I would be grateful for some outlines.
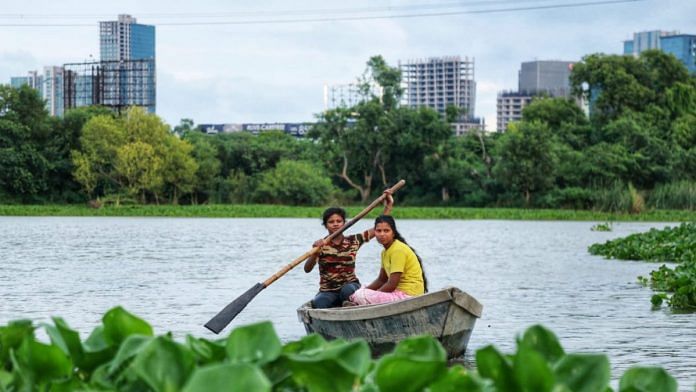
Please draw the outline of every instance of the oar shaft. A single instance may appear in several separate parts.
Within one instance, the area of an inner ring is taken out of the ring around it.
[[[386,195],[382,194],[364,209],[348,222],[341,227],[341,228],[324,239],[326,241],[330,241],[341,234],[356,223],[373,209],[384,201]],[[316,247],[295,259],[263,282],[264,287],[267,287],[316,252],[320,249],[320,247]],[[405,185],[405,180],[401,180],[389,189],[392,194]]]
[[[217,334],[225,328],[246,306],[255,297],[264,289],[320,249],[320,247],[315,247],[291,262],[270,277],[262,283],[258,283],[248,290],[225,307],[215,316],[205,324],[205,327]],[[338,230],[325,238],[328,241],[332,240],[354,224],[368,213],[375,207],[383,201],[386,196],[383,194],[374,201],[362,211]],[[392,194],[404,185],[406,181],[402,180],[389,189]]]

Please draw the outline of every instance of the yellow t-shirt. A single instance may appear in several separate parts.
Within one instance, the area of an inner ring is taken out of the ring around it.
[[[388,276],[395,272],[401,272],[402,274],[397,289],[411,296],[415,296],[424,294],[424,284],[421,267],[416,255],[410,247],[398,240],[394,240],[394,242],[386,249],[382,251],[381,258],[382,265]]]

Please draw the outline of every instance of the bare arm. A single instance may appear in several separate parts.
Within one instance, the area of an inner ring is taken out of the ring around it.
[[[388,281],[382,285],[378,290],[378,291],[385,292],[393,292],[397,288],[401,278],[402,274],[401,272],[395,272],[391,274],[390,273]]]
[[[319,251],[317,251],[307,258],[304,265],[304,270],[307,274],[308,273],[312,271],[316,263],[317,259],[317,255]],[[313,248],[320,247],[324,245],[324,241],[325,240],[322,239],[315,241],[313,245]]]
[[[377,290],[384,285],[387,281],[387,276],[386,272],[383,267],[382,269],[381,267],[380,272],[378,278],[369,285],[367,287],[368,289]]]

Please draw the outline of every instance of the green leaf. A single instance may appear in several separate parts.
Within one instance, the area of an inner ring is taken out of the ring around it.
[[[608,358],[604,355],[578,354],[569,354],[558,361],[554,369],[557,381],[572,390],[578,392],[587,392],[600,391],[606,389],[610,380],[610,366]]]
[[[202,338],[196,338],[190,335],[187,335],[186,340],[186,344],[194,354],[196,362],[200,365],[221,362],[226,358],[225,342],[210,341]]]
[[[557,338],[553,332],[540,325],[534,325],[526,330],[520,343],[532,349],[542,355],[546,361],[552,364],[554,363],[564,355],[564,351]]]
[[[110,344],[104,338],[104,326],[97,326],[83,344],[84,354],[80,363],[79,364],[80,369],[89,372],[93,371],[103,364],[112,359],[117,347]]]
[[[657,367],[633,367],[626,371],[622,377],[619,384],[619,392],[649,392],[653,391],[668,392],[676,392],[678,385],[675,379],[667,373],[664,369]]]
[[[30,337],[26,337],[19,348],[15,353],[16,364],[20,367],[23,378],[37,384],[53,381],[63,380],[72,376],[73,368],[73,364],[69,357],[58,346],[52,345],[48,345],[35,341]]]
[[[16,320],[11,322],[6,326],[0,326],[0,368],[6,366],[10,363],[9,350],[18,348],[22,343],[26,336],[34,337],[34,328],[30,320]]]
[[[515,358],[513,369],[515,377],[522,391],[537,392],[542,392],[551,391],[554,384],[554,375],[549,365],[545,359],[541,354],[523,343],[519,348]]]
[[[115,357],[110,362],[108,373],[111,376],[124,366],[126,362],[129,362],[147,346],[154,338],[141,335],[131,335],[121,344]]]
[[[375,381],[381,390],[389,391],[394,390],[403,391],[419,391],[442,376],[446,371],[446,353],[437,340],[430,336],[421,336],[406,339],[400,342],[391,354],[386,355],[379,360],[375,372]]]
[[[325,391],[350,390],[367,371],[371,360],[369,347],[365,341],[348,342],[341,340],[334,340],[327,344],[326,349],[309,351],[299,354],[288,354],[284,356],[292,373],[293,379],[301,386],[305,386],[311,391]]]
[[[157,392],[179,391],[182,387],[192,372],[195,366],[193,355],[191,351],[184,346],[173,341],[169,338],[164,336],[159,336],[150,341],[140,352],[132,363],[136,373],[152,388]]]
[[[476,358],[477,368],[480,375],[485,378],[491,379],[494,383],[497,389],[501,391],[518,391],[519,387],[516,382],[514,377],[512,365],[508,359],[504,356],[493,346],[490,345],[476,351]]]
[[[236,328],[232,331],[227,340],[226,348],[229,360],[233,363],[252,363],[262,365],[277,359],[282,350],[282,344],[270,322],[263,322]]]
[[[103,316],[102,320],[104,327],[104,338],[107,343],[118,346],[130,335],[137,334],[148,336],[153,336],[153,332],[152,328],[148,323],[118,306],[110,310]]]
[[[327,342],[321,335],[315,334],[311,334],[304,337],[297,341],[287,343],[282,350],[283,354],[298,353],[310,353],[317,350],[320,350],[326,346]]]
[[[90,378],[90,384],[98,389],[109,390],[116,390],[116,385],[114,384],[114,380],[111,379],[108,374],[108,370],[110,365],[109,363],[105,363],[95,368]]]
[[[8,387],[8,385],[12,382],[13,378],[13,374],[1,368],[0,369],[0,391],[5,391]]]
[[[271,384],[262,371],[256,366],[250,364],[241,363],[237,364],[218,364],[205,366],[198,369],[194,372],[189,381],[184,388],[182,392],[198,392],[221,391],[239,392],[256,391],[262,392],[271,391]]]
[[[457,365],[450,368],[445,375],[431,384],[429,388],[431,392],[480,392],[493,391],[493,387],[492,383],[482,380],[476,373],[469,371],[460,365]]]
[[[62,318],[57,317],[53,317],[54,325],[43,324],[43,325],[52,342],[59,347],[72,358],[73,362],[77,364],[81,362],[84,352],[78,332],[70,328]]]

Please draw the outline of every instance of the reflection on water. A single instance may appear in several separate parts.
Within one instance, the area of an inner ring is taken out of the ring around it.
[[[183,219],[161,218],[30,218],[0,217],[0,299],[0,325],[18,317],[47,322],[52,314],[61,316],[84,337],[97,325],[105,311],[118,304],[149,321],[159,334],[170,330],[180,337],[186,334],[213,337],[202,325],[226,304],[309,249],[314,240],[325,235],[318,219]],[[401,220],[398,228],[423,258],[431,289],[453,284],[477,298],[484,306],[483,317],[478,321],[469,345],[473,350],[493,343],[506,353],[514,350],[514,336],[536,322],[553,329],[568,352],[607,352],[616,377],[635,364],[663,366],[680,381],[680,388],[691,389],[696,382],[696,314],[671,314],[667,309],[651,311],[650,290],[635,283],[637,275],[646,275],[660,265],[640,262],[606,260],[587,254],[589,244],[665,225],[658,223],[616,223],[612,232],[591,232],[592,222]],[[314,294],[318,286],[318,273],[305,274],[299,266],[262,292],[233,322],[233,326],[269,319],[273,321],[282,340],[296,340],[305,333],[294,310]],[[377,275],[380,246],[375,242],[365,245],[358,258],[358,276],[367,284]],[[356,230],[364,230],[370,222],[356,224]]]

